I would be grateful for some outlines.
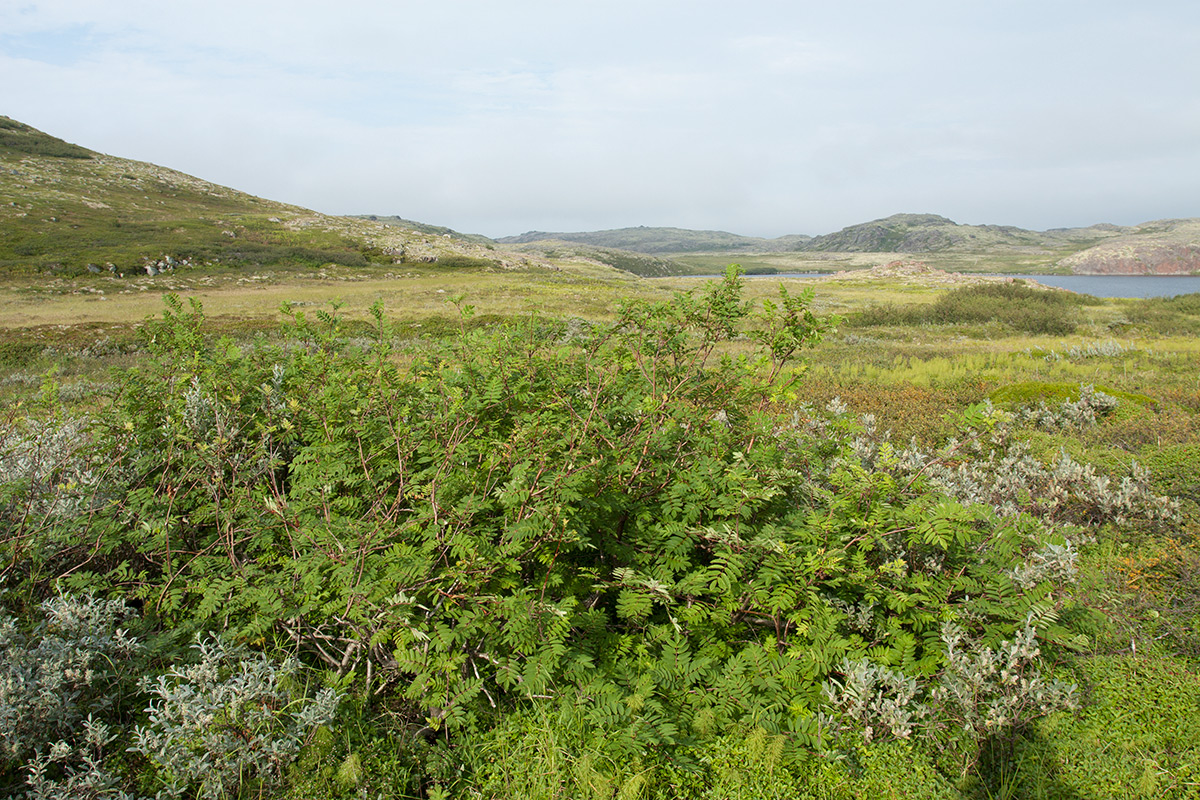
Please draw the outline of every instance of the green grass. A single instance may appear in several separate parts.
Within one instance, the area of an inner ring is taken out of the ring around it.
[[[7,117],[0,117],[0,153],[8,152],[24,155],[42,156],[54,158],[89,159],[93,157],[91,151],[36,130]]]
[[[1045,784],[1045,775],[1053,775],[1056,792],[1040,794],[1046,797],[1131,798],[1200,797],[1200,699],[1200,678],[1192,661],[1156,652],[1095,657],[1080,664],[1078,675],[1089,700],[1078,716],[1059,715],[1041,724],[1038,731],[1043,751],[1036,760],[1028,755],[1018,762],[1013,781],[1026,784],[1026,791]],[[1034,790],[1013,797],[1037,797]]]

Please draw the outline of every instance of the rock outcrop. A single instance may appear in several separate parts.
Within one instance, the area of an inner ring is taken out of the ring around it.
[[[1059,265],[1068,267],[1076,274],[1111,275],[1181,275],[1200,274],[1200,221],[1193,219],[1158,221],[1137,226],[1132,233],[1115,240],[1102,243],[1062,259]]]

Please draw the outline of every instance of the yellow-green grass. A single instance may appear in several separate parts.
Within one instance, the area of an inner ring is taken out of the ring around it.
[[[1069,274],[1069,269],[1058,266],[1058,261],[1075,251],[1075,247],[1061,250],[1034,252],[953,253],[923,253],[919,254],[888,252],[853,253],[831,252],[713,253],[692,253],[670,254],[671,258],[702,272],[717,274],[732,260],[749,270],[775,270],[779,272],[829,272],[864,269],[899,260],[923,262],[934,268],[951,272],[984,273]]]
[[[65,282],[41,291],[0,287],[0,328],[14,329],[49,325],[124,324],[137,322],[162,310],[162,295],[168,291],[200,300],[210,318],[275,319],[282,303],[321,307],[333,302],[342,304],[342,313],[350,317],[364,316],[371,305],[381,300],[391,317],[414,319],[446,313],[449,298],[461,295],[481,313],[520,315],[536,312],[558,315],[608,316],[619,300],[636,292],[633,280],[611,270],[601,278],[592,272],[537,272],[397,270],[379,274],[332,268],[313,273],[281,274],[268,271],[165,279],[137,279],[103,278]],[[648,286],[641,290],[656,294],[661,291]]]

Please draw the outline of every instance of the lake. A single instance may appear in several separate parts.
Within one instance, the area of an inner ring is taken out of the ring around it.
[[[1118,276],[1096,275],[1007,275],[1003,277],[1031,279],[1045,285],[1105,298],[1135,298],[1168,297],[1200,292],[1200,276]]]

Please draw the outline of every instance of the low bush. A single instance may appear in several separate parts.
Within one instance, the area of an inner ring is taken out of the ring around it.
[[[1064,335],[1073,332],[1076,326],[1076,309],[1088,301],[1088,296],[1032,288],[1019,281],[1008,283],[989,283],[954,289],[943,294],[932,304],[921,306],[874,306],[850,317],[849,324],[861,327],[888,325],[906,326],[971,324],[999,322],[1014,330],[1035,334]]]
[[[457,254],[445,254],[438,257],[434,264],[438,266],[453,269],[480,269],[494,266],[494,263],[486,259]]]
[[[1200,335],[1200,292],[1167,298],[1154,298],[1131,301],[1126,305],[1126,316],[1131,323],[1145,327],[1160,335]]]
[[[308,700],[291,689],[300,665],[294,658],[278,663],[261,653],[256,655],[216,637],[197,642],[198,661],[142,682],[142,689],[151,696],[147,724],[136,729],[131,750],[144,756],[153,763],[157,779],[165,785],[168,796],[185,791],[204,800],[213,800],[250,790],[260,796],[277,784],[313,730],[333,720],[338,700],[336,693],[326,688]]]
[[[91,595],[77,596],[59,595],[49,598],[23,620],[0,609],[0,746],[0,789],[11,793],[23,781],[38,798],[79,796],[86,787],[95,796],[116,786],[117,779],[101,765],[102,751],[112,740],[102,719],[121,718],[123,702],[133,695],[141,645],[120,625],[133,611],[120,600],[103,600]]]

